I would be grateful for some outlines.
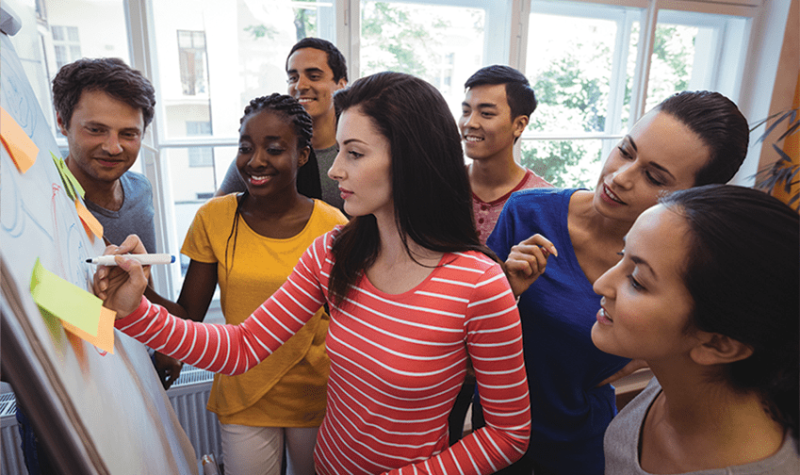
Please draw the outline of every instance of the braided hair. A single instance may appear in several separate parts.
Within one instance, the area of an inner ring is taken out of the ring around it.
[[[300,167],[297,174],[296,183],[298,192],[310,198],[321,199],[322,195],[317,159],[311,143],[313,132],[312,119],[299,102],[291,96],[274,93],[268,96],[262,96],[251,100],[244,110],[244,114],[240,120],[241,125],[248,117],[263,111],[271,111],[291,121],[297,139],[298,150],[308,147],[310,151],[308,161]],[[248,194],[247,188],[239,197],[231,230],[226,245],[225,266],[229,275],[232,268],[228,266],[228,254],[230,248],[230,258],[232,264],[235,251],[235,244],[238,233],[238,224],[241,213],[241,207]]]

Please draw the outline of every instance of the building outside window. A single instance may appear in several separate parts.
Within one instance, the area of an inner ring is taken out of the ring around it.
[[[74,26],[58,26],[54,25],[51,28],[53,44],[57,69],[76,60],[82,58],[78,28]]]
[[[207,66],[206,57],[205,34],[203,31],[185,31],[177,30],[178,40],[181,82],[184,95],[193,96],[199,94],[205,94],[207,91]]]

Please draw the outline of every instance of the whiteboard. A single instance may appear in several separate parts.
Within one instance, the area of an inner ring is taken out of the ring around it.
[[[37,435],[53,454],[53,460],[63,473],[88,474],[198,474],[197,459],[189,440],[180,425],[143,346],[115,329],[115,354],[108,354],[67,332],[56,322],[44,319],[30,296],[31,273],[37,257],[48,271],[82,288],[89,289],[94,268],[84,262],[86,258],[101,254],[104,247],[100,239],[90,239],[78,217],[74,202],[69,199],[50,153],[58,154],[58,147],[8,36],[0,32],[0,103],[39,147],[36,163],[24,174],[19,173],[5,148],[0,144],[0,294],[1,327],[0,359],[4,378],[13,385],[18,401],[37,429]]]

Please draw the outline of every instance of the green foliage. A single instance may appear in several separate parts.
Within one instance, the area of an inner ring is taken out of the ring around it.
[[[800,181],[800,164],[796,163],[778,144],[790,136],[796,134],[800,131],[800,121],[798,117],[800,110],[796,109],[786,111],[775,114],[760,122],[751,128],[751,132],[765,125],[765,131],[756,142],[756,144],[763,142],[777,127],[785,122],[787,130],[776,139],[771,145],[779,158],[772,165],[768,165],[759,170],[755,176],[756,180],[755,188],[763,190],[771,194],[782,188],[787,198],[786,202],[796,210],[800,212],[800,189],[798,185]]]
[[[316,16],[308,13],[308,9],[302,7],[294,8],[295,15],[294,22],[296,33],[296,39],[298,41],[309,36],[315,36],[317,31],[316,20]],[[275,39],[279,32],[276,27],[261,24],[259,25],[251,25],[244,28],[244,31],[248,32],[257,40],[264,38],[272,40]]]
[[[411,74],[432,81],[426,65],[439,63],[439,50],[441,46],[431,31],[447,28],[451,25],[443,18],[430,18],[428,24],[424,24],[412,16],[407,8],[383,2],[371,2],[362,8],[362,45],[375,45],[379,51],[389,53],[389,55],[373,55],[373,59],[366,60],[366,69],[372,71],[389,70]]]
[[[581,141],[543,141],[529,147],[524,147],[522,151],[521,164],[530,169],[550,183],[557,187],[583,187],[590,188],[594,186],[594,177],[589,174],[586,163],[596,161],[601,159],[599,151],[594,153],[594,157],[590,157],[591,153]]]
[[[295,18],[294,23],[296,31],[296,37],[297,41],[310,36],[316,36],[317,29],[316,22],[316,15],[309,15],[307,8],[295,8]]]
[[[278,33],[277,29],[271,26],[267,26],[262,24],[263,25],[252,25],[244,28],[244,31],[249,32],[256,39],[260,39],[265,37],[269,39],[274,39]]]
[[[688,48],[694,45],[694,38],[691,42],[691,46],[682,40],[682,36],[683,30],[673,25],[659,25],[656,30],[655,39],[653,49],[653,62],[657,64],[658,61],[663,62],[671,72],[671,77],[674,78],[669,87],[675,92],[686,90],[690,76],[690,69],[691,63],[686,59],[692,57],[692,51]]]
[[[607,59],[610,55],[609,45],[602,43],[586,45],[573,41],[564,56],[550,64],[549,68],[539,74],[532,83],[540,105],[531,118],[530,130],[570,132],[604,132],[606,125],[606,111],[609,89],[608,80],[611,76],[610,66]],[[591,165],[603,159],[596,142],[573,140],[569,141],[541,141],[529,142],[522,150],[521,163],[557,187],[594,187],[596,178],[589,170]],[[687,31],[674,26],[659,26],[656,31],[654,48],[653,67],[650,80],[652,93],[664,96],[672,92],[683,90],[688,86],[692,58],[691,43],[688,39]],[[624,95],[624,109],[630,104],[633,65],[630,64]],[[639,38],[638,30],[634,30],[631,38]],[[635,39],[631,46],[634,50],[638,45]]]

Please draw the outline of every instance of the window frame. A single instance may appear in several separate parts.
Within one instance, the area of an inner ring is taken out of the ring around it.
[[[779,51],[784,33],[786,13],[790,0],[767,2],[760,0],[579,0],[572,0],[590,5],[628,6],[642,9],[640,33],[645,46],[638,51],[629,123],[633,123],[644,114],[646,91],[656,23],[659,11],[669,10],[719,14],[747,18],[749,35],[736,80],[738,85],[731,97],[747,117],[756,118],[766,115],[777,68],[777,57],[763,58],[764,53]],[[169,183],[169,171],[159,151],[171,148],[194,147],[236,146],[239,138],[218,136],[166,139],[162,114],[159,110],[144,138],[140,157],[143,171],[153,185],[156,214],[156,236],[160,250],[179,252],[179,237],[170,234],[168,223],[174,222],[172,198]],[[492,0],[504,18],[491,18],[498,23],[487,23],[486,28],[492,35],[487,34],[484,58],[485,64],[504,63],[524,71],[527,52],[527,36],[532,0]],[[156,53],[152,13],[148,7],[149,0],[125,0],[127,15],[131,64],[153,82],[158,94],[160,90],[154,57]],[[348,59],[348,74],[351,79],[358,78],[360,69],[360,0],[330,0],[334,7],[334,41]],[[180,282],[180,269],[168,269],[175,266],[155,266],[153,273],[156,288],[162,295],[176,296],[175,283]],[[523,140],[573,140],[596,139],[619,140],[622,131],[607,131],[603,134],[523,134]],[[485,7],[486,3],[479,0],[436,0],[429,2],[409,0],[406,3],[428,3]],[[734,182],[751,185],[751,179],[741,171]],[[753,161],[748,156],[746,171],[757,166],[757,157]],[[743,73],[758,67],[756,77],[748,77]],[[770,87],[762,86],[766,80]]]

